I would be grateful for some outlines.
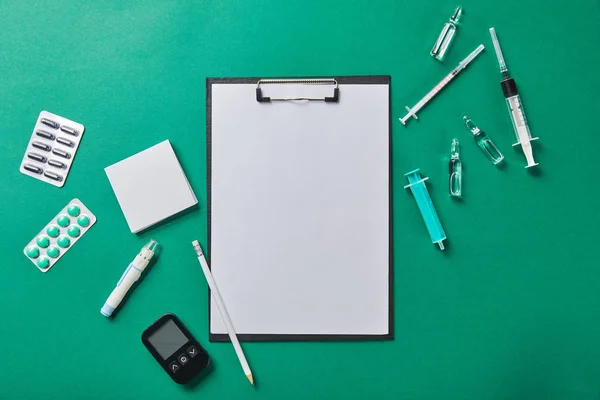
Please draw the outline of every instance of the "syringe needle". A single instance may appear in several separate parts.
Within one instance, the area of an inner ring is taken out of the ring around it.
[[[492,40],[493,45],[498,61],[500,67],[500,71],[503,75],[508,73],[508,71],[500,45],[494,29],[492,26],[489,30]]]
[[[465,59],[461,61],[457,67],[454,69],[459,71],[467,67],[470,62],[476,57],[484,50],[484,47],[481,43],[477,48],[468,55]]]
[[[416,114],[422,108],[454,78],[464,69],[468,66],[470,62],[474,59],[484,50],[484,46],[481,44],[463,60],[446,76],[415,105],[411,108],[405,107],[408,112],[405,116],[398,119],[404,126],[410,117],[418,118]]]

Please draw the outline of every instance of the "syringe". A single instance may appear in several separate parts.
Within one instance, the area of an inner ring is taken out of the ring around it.
[[[406,125],[407,120],[411,117],[418,119],[416,113],[422,108],[439,92],[469,64],[480,52],[484,50],[484,46],[481,44],[463,60],[427,94],[412,108],[405,107],[408,112],[403,118],[398,118],[403,125]]]
[[[527,168],[538,165],[535,161],[533,155],[532,147],[530,142],[539,138],[533,138],[530,132],[525,114],[520,97],[514,79],[509,77],[508,71],[497,37],[493,27],[489,29],[495,51],[503,78],[501,82],[501,86],[504,94],[515,133],[517,142],[512,146],[521,145],[522,149],[527,161]]]
[[[441,250],[444,250],[443,240],[447,238],[437,213],[427,189],[425,182],[429,177],[422,178],[420,174],[420,170],[416,169],[405,174],[409,182],[410,183],[403,188],[410,188],[414,196],[433,243],[437,244]]]

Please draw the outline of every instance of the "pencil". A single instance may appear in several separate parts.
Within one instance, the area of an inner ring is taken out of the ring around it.
[[[254,385],[253,376],[238,339],[232,323],[215,281],[209,268],[199,243],[196,239],[192,243],[196,252],[198,259],[218,309],[225,324],[228,332],[228,334],[240,363],[245,374],[250,383]]]

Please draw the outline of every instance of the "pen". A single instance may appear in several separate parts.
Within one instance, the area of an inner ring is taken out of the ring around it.
[[[142,249],[135,258],[128,266],[102,308],[101,312],[105,317],[110,317],[114,311],[119,305],[133,284],[140,278],[141,274],[148,265],[159,245],[157,241],[151,240]]]
[[[208,266],[208,264],[204,256],[201,248],[199,242],[196,240],[192,242],[199,261],[215,302],[227,329],[229,337],[232,343],[243,370],[246,376],[252,385],[254,385],[253,376],[240,344],[238,340],[232,323],[220,293]]]

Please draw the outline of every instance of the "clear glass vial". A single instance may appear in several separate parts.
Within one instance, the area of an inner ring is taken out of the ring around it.
[[[493,164],[497,164],[501,162],[504,158],[500,151],[498,149],[484,131],[477,127],[473,121],[465,115],[463,118],[465,122],[466,127],[472,132],[475,141],[480,148],[483,152]]]
[[[462,162],[459,157],[459,143],[456,138],[452,140],[450,156],[449,167],[449,192],[451,196],[456,197],[461,197],[462,193]]]
[[[445,23],[430,53],[431,56],[442,62],[455,36],[459,20],[462,14],[462,6],[458,6],[450,18],[448,22]]]

